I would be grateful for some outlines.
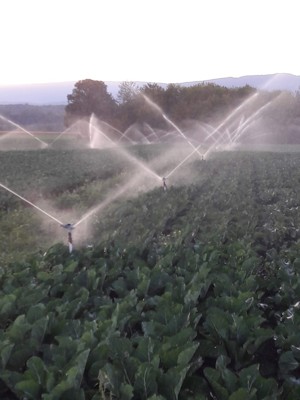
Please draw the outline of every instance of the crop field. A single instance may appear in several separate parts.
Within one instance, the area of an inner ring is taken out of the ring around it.
[[[0,395],[0,399],[127,400],[195,400],[296,399],[300,397],[300,185],[300,149],[283,147],[214,152],[205,161],[195,154],[182,163],[191,151],[186,145],[171,146],[165,143],[102,149],[56,148],[36,150],[8,149],[0,153]],[[66,232],[59,222],[76,224],[73,234],[74,250],[69,254]],[[162,179],[166,175],[167,189],[163,190]]]

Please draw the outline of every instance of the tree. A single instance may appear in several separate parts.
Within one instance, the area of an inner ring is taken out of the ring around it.
[[[120,83],[117,98],[119,104],[123,104],[128,103],[134,100],[137,95],[139,91],[139,90],[138,86],[136,82],[127,81]]]
[[[80,119],[88,119],[93,113],[100,119],[102,119],[107,122],[112,122],[115,115],[117,105],[111,94],[107,92],[107,85],[102,81],[98,81],[87,79],[76,82],[72,94],[67,95],[68,103],[65,109],[65,125],[69,126],[77,120]]]
[[[137,111],[139,107],[138,102],[140,101],[139,94],[139,89],[137,83],[133,82],[125,81],[120,84],[117,97],[118,105],[118,123],[119,129],[123,130],[123,131],[127,129],[130,125],[134,124],[137,120]]]

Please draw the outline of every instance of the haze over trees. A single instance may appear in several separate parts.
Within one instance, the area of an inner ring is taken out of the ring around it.
[[[71,127],[76,121],[81,120],[89,121],[92,115],[103,121],[124,132],[134,124],[141,127],[147,125],[154,129],[171,129],[163,116],[164,114],[182,129],[193,122],[210,124],[216,126],[256,93],[260,93],[256,105],[263,107],[268,104],[256,120],[256,124],[251,128],[262,131],[267,130],[272,133],[272,143],[300,143],[300,92],[293,93],[288,91],[259,91],[249,86],[230,88],[217,85],[213,83],[199,83],[192,86],[186,86],[179,84],[170,84],[164,87],[156,83],[147,83],[142,85],[135,82],[124,82],[119,85],[119,92],[115,98],[108,92],[106,84],[102,81],[87,79],[76,82],[72,92],[67,96],[68,104],[63,106],[6,105],[0,105],[0,114],[29,130],[62,131],[66,128]],[[253,115],[257,109],[250,102],[243,111],[245,115],[241,115],[241,119]],[[0,131],[11,129],[9,125],[0,120]],[[152,107],[146,98],[153,102]]]
[[[256,91],[248,86],[241,88],[230,89],[212,84],[200,84],[189,87],[173,84],[168,85],[166,89],[156,83],[148,83],[140,87],[134,82],[124,82],[120,85],[117,99],[113,99],[107,91],[106,85],[102,82],[87,79],[76,83],[71,95],[68,95],[68,104],[65,109],[66,113],[65,123],[67,127],[75,121],[82,118],[90,118],[91,114],[95,114],[99,118],[111,122],[121,130],[125,130],[134,123],[149,123],[155,128],[162,127],[165,123],[162,117],[162,112],[168,115],[174,122],[179,123],[186,119],[197,119],[210,120],[217,112],[223,115]],[[144,96],[148,98],[160,108],[160,113],[157,108],[149,106]]]
[[[164,118],[164,114],[183,129],[188,120],[211,124],[216,126],[225,118],[236,110],[256,93],[260,94],[255,104],[249,102],[241,118],[245,118],[255,114],[259,106],[263,111],[256,119],[255,129],[267,130],[272,132],[272,142],[285,143],[300,143],[300,136],[298,126],[300,119],[300,96],[299,91],[295,94],[287,91],[259,92],[247,85],[239,88],[227,88],[212,83],[208,84],[197,84],[193,86],[185,86],[177,84],[170,84],[165,88],[156,83],[150,83],[140,86],[135,82],[124,82],[120,85],[117,98],[113,99],[103,82],[85,80],[77,83],[72,94],[68,96],[68,104],[66,108],[66,126],[81,118],[89,119],[92,114],[119,129],[124,131],[134,124],[147,125],[155,129],[165,129],[169,126]]]

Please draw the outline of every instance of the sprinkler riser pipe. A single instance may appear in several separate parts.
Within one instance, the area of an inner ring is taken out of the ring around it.
[[[68,241],[69,253],[72,253],[73,249],[73,245],[72,232],[73,228],[74,230],[74,225],[69,223],[67,224],[61,224],[61,228],[62,227],[67,230],[68,234]]]

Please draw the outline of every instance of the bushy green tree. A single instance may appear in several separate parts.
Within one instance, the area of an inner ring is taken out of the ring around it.
[[[117,97],[118,107],[118,120],[117,124],[122,131],[126,130],[130,125],[134,124],[137,120],[137,115],[139,107],[138,103],[140,100],[140,95],[139,97],[140,91],[137,82],[124,81],[119,85],[119,89]]]
[[[88,118],[94,113],[99,118],[109,122],[113,121],[116,111],[116,103],[111,94],[107,92],[107,86],[103,81],[99,81],[88,79],[87,79],[76,82],[72,93],[67,96],[68,103],[65,109],[65,125],[69,126],[77,120]]]

